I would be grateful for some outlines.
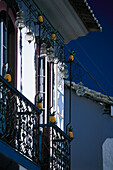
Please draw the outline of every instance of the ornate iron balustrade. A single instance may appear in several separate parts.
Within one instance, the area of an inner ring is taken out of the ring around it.
[[[72,139],[66,134],[57,126],[54,124],[41,124],[35,128],[39,128],[40,132],[41,143],[40,148],[40,153],[42,160],[41,159],[42,165],[42,169],[61,170],[66,169],[70,169],[70,145],[71,147],[70,143]]]
[[[0,78],[0,139],[4,141],[8,144],[14,148],[22,154],[28,157],[32,160],[38,163],[39,161],[39,146],[38,131],[34,130],[34,125],[38,124],[39,115],[40,113],[39,109],[34,105],[18,91],[5,80],[4,79],[1,75]]]

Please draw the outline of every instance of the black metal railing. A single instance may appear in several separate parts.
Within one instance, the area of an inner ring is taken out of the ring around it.
[[[0,77],[0,139],[4,141],[11,146],[24,155],[28,157],[32,160],[38,163],[39,161],[39,147],[38,130],[36,130],[34,129],[34,125],[38,124],[39,118],[40,110],[34,105],[25,97],[17,90],[12,86],[1,76]]]
[[[0,139],[4,141],[25,156],[29,158],[33,161],[37,163],[41,166],[42,170],[46,169],[49,170],[55,169],[56,170],[70,169],[70,143],[72,139],[57,126],[54,124],[39,124],[39,120],[40,110],[18,91],[12,86],[1,76],[0,77]]]
[[[41,158],[42,165],[42,169],[53,170],[53,169],[57,170],[70,169],[70,145],[71,147],[70,143],[72,139],[57,126],[54,124],[41,124],[38,126],[35,127],[40,129],[40,138],[42,142],[41,141],[40,149],[40,153],[42,160]]]

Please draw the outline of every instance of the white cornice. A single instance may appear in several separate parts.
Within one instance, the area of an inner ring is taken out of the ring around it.
[[[113,105],[113,97],[109,96],[108,98],[108,96],[94,90],[92,90],[82,85],[82,83],[79,83],[77,84],[73,82],[72,83],[71,89],[72,87],[73,91],[74,89],[77,95],[82,97],[82,96],[90,99],[97,102],[102,103],[109,104]],[[65,81],[65,85],[68,87],[70,87],[70,82],[69,81]]]
[[[35,1],[42,11],[46,16],[51,23],[60,33],[64,38],[64,42],[67,43],[72,40],[76,39],[81,36],[85,36],[88,32],[88,31],[82,21],[77,14],[73,8],[68,1],[69,0],[35,0]]]

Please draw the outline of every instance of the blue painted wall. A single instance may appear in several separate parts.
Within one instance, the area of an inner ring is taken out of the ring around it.
[[[75,92],[75,91],[72,90],[72,121],[71,125],[73,126],[73,130],[74,138],[72,142],[71,157],[72,155],[71,166],[71,170],[102,170],[103,165],[102,158],[102,127],[103,123],[102,122],[103,110],[103,106],[102,106],[97,103],[86,98],[77,96]],[[69,90],[67,89],[65,89],[65,125],[66,125],[68,120],[69,106]]]

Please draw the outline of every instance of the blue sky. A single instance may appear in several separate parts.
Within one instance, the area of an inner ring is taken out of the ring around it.
[[[108,95],[113,96],[113,0],[103,0],[105,1],[99,0],[87,0],[87,1],[96,17],[102,27],[102,32],[91,32],[84,37],[81,37],[76,40],[71,41],[68,45],[69,48],[74,50],[75,51],[75,55],[83,65],[84,67],[91,75],[97,82]],[[76,71],[73,77],[73,81],[77,82],[77,83],[82,80],[83,84],[88,87],[94,90],[104,93],[97,85],[88,75],[89,74],[85,73],[81,80],[80,77],[77,81],[76,75]],[[74,65],[73,63],[73,67],[75,68]]]

